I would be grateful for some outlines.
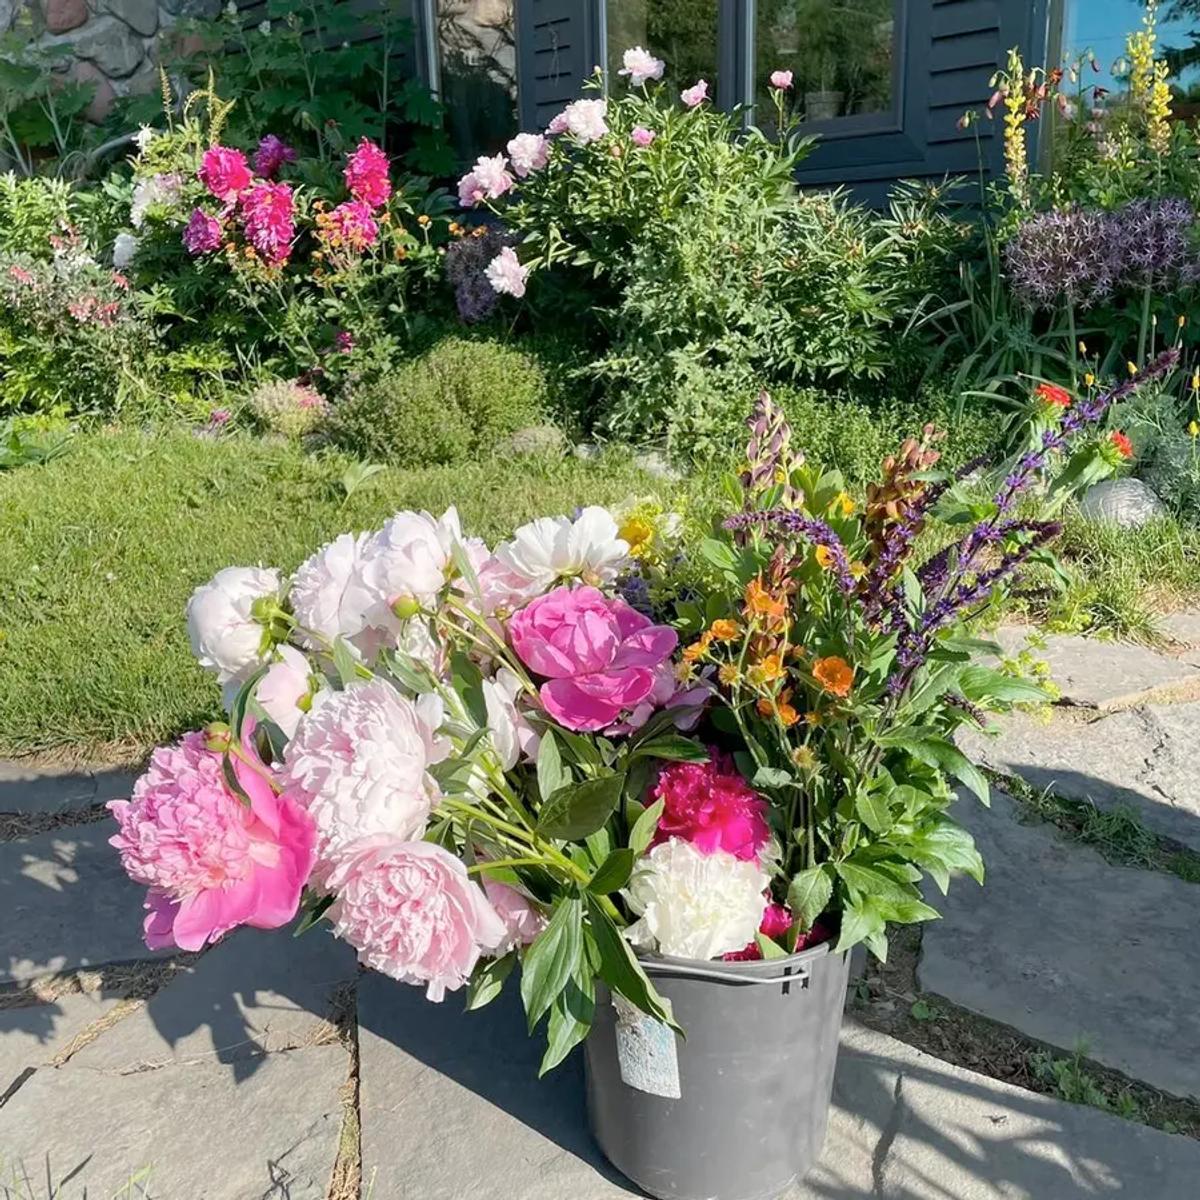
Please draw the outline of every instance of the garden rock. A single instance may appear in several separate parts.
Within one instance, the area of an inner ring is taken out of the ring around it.
[[[156,32],[159,22],[159,13],[158,0],[102,0],[101,9],[119,18],[137,33],[146,36],[151,36]]]
[[[203,20],[208,20],[213,18],[219,13],[221,5],[219,0],[163,0],[163,7],[166,12],[172,15]]]
[[[634,459],[634,463],[637,468],[654,477],[667,482],[678,482],[682,477],[681,472],[670,464],[664,455],[658,451],[648,451],[637,454]]]
[[[564,451],[566,444],[565,435],[555,426],[547,424],[524,428],[515,432],[501,448],[501,452],[519,456],[559,455]]]
[[[108,78],[123,78],[132,74],[144,59],[143,43],[123,21],[111,16],[103,16],[90,23],[72,40],[75,52],[79,58],[93,62]]]
[[[88,18],[88,10],[85,0],[44,0],[43,11],[46,29],[51,33],[63,33],[82,26]],[[8,23],[0,21],[0,27],[6,28]]]
[[[90,122],[101,123],[111,111],[116,99],[116,92],[111,82],[92,62],[80,61],[73,64],[69,72],[69,77],[75,81],[93,87],[92,97],[85,111],[85,115]]]
[[[1196,886],[1164,872],[1114,866],[1085,846],[1067,841],[1053,826],[1021,824],[1014,800],[998,793],[990,810],[966,798],[957,804],[955,816],[973,832],[988,870],[985,887],[958,879],[938,905],[944,917],[924,928],[919,976],[921,988],[1071,1053],[1083,1039],[1087,1056],[1158,1088],[1184,1097],[1200,1091],[1194,1063],[1200,1058],[1200,1010],[1194,1002],[1200,986],[1200,961],[1195,953]]]
[[[0,1097],[24,1075],[50,1063],[55,1056],[70,1049],[76,1038],[96,1022],[110,1014],[120,1001],[97,992],[77,992],[67,994],[51,1001],[0,1008]]]
[[[0,34],[7,32],[11,26],[16,13],[16,0],[0,0]]]
[[[1111,522],[1125,528],[1138,528],[1157,518],[1165,515],[1165,507],[1155,494],[1142,480],[1131,478],[1105,480],[1089,488],[1079,504],[1085,517],[1098,522]]]

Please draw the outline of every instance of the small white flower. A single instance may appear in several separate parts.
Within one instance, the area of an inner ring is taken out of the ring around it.
[[[269,20],[263,20],[257,27],[258,32],[264,36],[269,35],[271,31],[271,24]]]
[[[139,244],[139,239],[131,233],[124,231],[117,235],[114,241],[112,255],[113,266],[117,270],[123,270],[128,267],[135,257]]]
[[[585,583],[596,585],[613,581],[628,559],[629,545],[618,536],[617,526],[610,513],[601,506],[586,507],[575,520],[567,517],[540,518],[519,528],[511,541],[496,548],[495,558],[510,575],[526,582],[531,595],[547,589],[562,579],[581,578]]]
[[[538,733],[516,706],[522,691],[522,686],[516,674],[507,667],[502,667],[492,679],[484,679],[483,685],[488,727],[497,756],[504,770],[510,770],[522,759],[530,761],[535,759],[540,742]]]
[[[629,77],[631,85],[640,86],[648,80],[656,80],[662,77],[665,67],[665,63],[651,54],[639,45],[623,51],[623,67],[617,74]]]
[[[691,842],[673,838],[655,847],[636,864],[625,894],[632,910],[641,917],[625,934],[634,944],[654,948],[667,956],[707,961],[743,948],[753,941],[762,919],[769,876],[754,862],[742,861],[724,850],[705,855]]]
[[[226,684],[246,675],[265,658],[263,643],[264,628],[253,614],[256,601],[279,596],[281,585],[279,571],[257,567],[227,567],[218,572],[211,580],[196,589],[189,600],[186,611],[189,636],[193,651],[201,666],[216,673],[219,683]]]
[[[134,137],[134,141],[138,149],[139,153],[144,153],[153,141],[156,135],[156,131],[150,126],[144,124],[139,127],[138,131]]]
[[[239,9],[235,0],[229,0],[225,8],[226,15],[230,17],[237,17],[239,14]]]

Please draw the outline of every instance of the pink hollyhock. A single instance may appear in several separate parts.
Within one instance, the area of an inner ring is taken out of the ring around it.
[[[695,108],[708,98],[708,82],[701,78],[697,83],[681,92],[681,100],[688,108]]]
[[[346,184],[353,198],[369,205],[373,210],[386,203],[392,191],[389,175],[389,164],[387,156],[381,148],[366,138],[362,138],[357,148],[348,156],[344,174]]]
[[[652,797],[665,803],[655,837],[655,844],[676,837],[694,843],[704,854],[723,850],[744,861],[758,860],[770,837],[766,802],[741,776],[730,759],[714,752],[706,763],[677,762],[668,764],[660,772]]]
[[[645,148],[652,144],[657,135],[655,131],[641,126],[635,126],[631,132],[630,137],[634,144],[640,148]]]
[[[793,72],[790,70],[776,70],[770,74],[770,85],[774,88],[781,90],[787,90],[791,88],[793,84]]]
[[[779,942],[791,927],[793,916],[786,906],[769,901],[765,909],[759,933]],[[808,932],[799,934],[793,952],[798,953],[831,939],[832,934],[818,921]],[[722,956],[724,961],[760,961],[763,955],[756,941],[751,941],[741,950],[727,953]]]
[[[538,693],[547,712],[567,729],[593,731],[611,725],[623,712],[635,708],[651,694],[656,680],[656,669],[676,650],[677,636],[670,627],[656,625],[621,599],[608,599],[596,588],[559,586],[513,615],[508,629],[514,649],[526,667],[546,679]]]
[[[320,235],[330,246],[361,252],[374,245],[379,237],[379,226],[369,205],[360,199],[342,203],[329,212],[318,217]]]
[[[284,165],[296,161],[296,150],[271,133],[267,134],[261,140],[255,153],[253,162],[255,171],[261,176],[268,179],[273,178]]]
[[[336,897],[328,913],[336,934],[356,948],[362,963],[401,981],[426,985],[427,998],[437,1002],[466,983],[482,954],[492,952],[510,936],[507,925],[459,860],[436,843],[403,840],[385,834],[364,838],[350,847],[327,882]]]
[[[284,924],[296,914],[302,889],[313,865],[316,826],[307,812],[287,795],[278,795],[261,771],[232,756],[229,761],[240,787],[251,802],[248,806],[230,787],[223,772],[223,754],[205,748],[205,735],[191,732],[177,745],[156,749],[146,773],[135,784],[131,800],[114,800],[108,805],[121,830],[110,840],[130,877],[149,888],[145,937],[151,950],[171,946],[192,952],[241,925],[272,929]]]
[[[183,232],[182,241],[188,252],[194,256],[211,253],[218,249],[221,244],[223,229],[221,221],[199,208],[195,208]]]
[[[217,145],[210,148],[204,153],[197,176],[213,196],[226,203],[235,200],[239,194],[249,186],[252,180],[251,172],[245,156],[241,151]]]
[[[241,203],[246,239],[270,265],[279,266],[286,263],[290,255],[291,243],[295,234],[294,221],[294,199],[292,188],[286,183],[259,182],[241,197]]]

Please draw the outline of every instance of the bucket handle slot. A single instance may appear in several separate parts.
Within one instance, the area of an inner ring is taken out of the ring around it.
[[[809,986],[810,970],[806,967],[801,967],[776,976],[745,975],[706,968],[672,963],[666,973],[673,975],[701,979],[738,986],[763,985],[782,985],[799,984],[803,990]]]

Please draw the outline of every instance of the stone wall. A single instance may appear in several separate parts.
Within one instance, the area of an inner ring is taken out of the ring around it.
[[[64,57],[64,67],[72,78],[95,86],[94,94],[87,116],[94,121],[103,120],[117,97],[154,91],[159,87],[158,50],[181,18],[215,16],[221,0],[0,0],[0,33],[22,22],[33,31],[36,46],[68,46],[72,54]]]

